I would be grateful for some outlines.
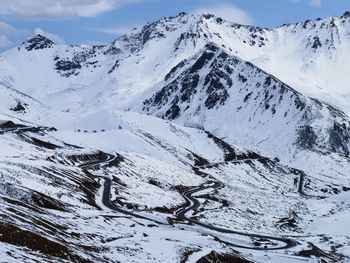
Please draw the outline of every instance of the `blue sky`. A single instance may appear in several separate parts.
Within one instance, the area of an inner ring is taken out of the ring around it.
[[[126,32],[130,29],[158,19],[165,16],[175,15],[182,11],[193,13],[209,12],[235,22],[252,24],[265,27],[274,27],[286,23],[296,22],[319,17],[325,17],[342,14],[346,11],[350,11],[350,0],[0,0],[0,51],[16,45],[28,37],[36,33],[47,34],[57,42],[71,44],[99,44],[113,41],[117,36]]]

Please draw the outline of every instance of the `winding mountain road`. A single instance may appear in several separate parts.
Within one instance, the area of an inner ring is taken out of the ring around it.
[[[278,250],[292,248],[299,244],[294,240],[287,238],[281,237],[277,237],[266,235],[255,234],[243,232],[226,228],[222,228],[211,225],[198,221],[186,216],[187,213],[199,209],[200,203],[194,195],[202,191],[210,189],[217,190],[225,186],[224,184],[218,181],[213,181],[208,183],[211,185],[199,187],[188,191],[181,195],[186,199],[186,207],[179,210],[175,215],[180,219],[202,227],[222,233],[231,234],[253,238],[260,240],[269,241],[272,245],[273,241],[285,244],[281,246],[279,245],[273,247],[269,247],[249,246],[245,246],[225,241],[226,244],[237,248],[242,248],[256,250]]]
[[[108,208],[117,212],[125,214],[136,218],[148,220],[152,221],[159,224],[163,224],[165,223],[136,213],[129,210],[123,209],[115,205],[110,199],[111,195],[111,191],[112,181],[110,178],[102,176],[96,176],[96,178],[99,178],[104,180],[102,199],[102,202],[104,206]],[[117,157],[111,154],[107,154],[108,156],[106,160],[102,160],[92,161],[88,163],[80,165],[80,167],[84,170],[88,170],[101,165],[105,163],[106,164],[115,159]]]
[[[187,191],[182,194],[182,195],[186,201],[186,205],[175,214],[177,218],[182,221],[186,221],[194,225],[200,226],[200,227],[223,234],[230,234],[238,236],[251,238],[252,246],[247,246],[233,243],[233,242],[221,240],[224,244],[237,248],[241,248],[255,250],[282,250],[294,247],[298,245],[297,241],[283,237],[276,237],[267,235],[253,234],[230,229],[228,228],[221,228],[198,221],[186,216],[188,212],[196,210],[200,207],[200,203],[194,195],[200,192],[211,189],[214,191],[225,186],[223,183],[212,177],[210,181],[203,185]],[[96,176],[96,178],[104,179],[102,201],[103,205],[112,210],[121,213],[137,218],[152,221],[158,224],[164,225],[165,223],[155,219],[137,213],[133,211],[124,209],[117,206],[110,200],[111,194],[112,181],[110,178],[102,176]],[[108,154],[106,160],[96,160],[80,165],[83,170],[93,169],[107,164],[117,158],[116,155]],[[253,245],[254,239],[256,243],[260,241],[267,244],[263,246]]]

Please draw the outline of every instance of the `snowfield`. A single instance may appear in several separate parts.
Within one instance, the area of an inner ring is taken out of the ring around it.
[[[350,217],[350,127],[348,95],[349,75],[346,70],[350,65],[346,55],[350,45],[350,14],[269,29],[239,25],[208,14],[196,15],[181,13],[174,17],[164,18],[133,31],[110,44],[101,46],[78,46],[58,45],[40,34],[0,55],[0,89],[2,96],[0,107],[0,252],[1,262],[277,262],[348,262],[350,258],[350,236],[348,224]]]

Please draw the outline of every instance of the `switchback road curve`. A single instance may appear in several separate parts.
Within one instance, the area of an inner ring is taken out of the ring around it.
[[[198,221],[186,216],[187,212],[193,211],[199,208],[200,203],[194,195],[202,191],[211,189],[214,191],[225,186],[225,185],[211,176],[211,180],[202,186],[196,187],[181,194],[186,201],[186,205],[175,214],[178,219],[182,221],[186,221],[194,225],[196,225],[215,232],[226,234],[231,234],[244,237],[249,237],[253,239],[258,239],[268,241],[272,244],[277,242],[277,244],[283,243],[284,244],[271,247],[247,246],[236,244],[226,241],[220,240],[224,243],[232,247],[256,250],[283,250],[297,246],[299,244],[294,240],[283,237],[276,237],[267,235],[253,234],[230,229],[228,228],[221,228]],[[117,206],[110,201],[111,193],[112,181],[110,178],[102,176],[95,176],[104,180],[103,188],[102,201],[103,205],[114,211],[128,215],[137,218],[152,221],[156,223],[164,225],[165,223],[152,218],[147,217],[134,212],[134,211],[123,209]],[[79,166],[84,170],[92,169],[95,167],[100,167],[114,160],[117,156],[111,154],[107,154],[107,158],[104,160],[100,160],[92,161]]]

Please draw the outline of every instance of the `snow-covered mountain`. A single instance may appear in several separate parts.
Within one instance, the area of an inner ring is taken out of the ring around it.
[[[143,102],[142,111],[163,118],[181,123],[187,126],[202,127],[207,130],[213,131],[235,144],[240,144],[255,150],[263,149],[270,154],[285,155],[299,149],[315,150],[323,153],[336,152],[348,156],[350,146],[349,141],[350,137],[349,118],[339,110],[329,105],[312,98],[307,98],[276,78],[253,65],[234,56],[228,55],[222,48],[209,44],[193,57],[181,62],[170,71],[160,89],[150,98]]]
[[[2,77],[10,76],[20,91],[29,92],[37,99],[45,98],[50,103],[55,104],[53,96],[69,97],[73,100],[70,106],[76,108],[83,105],[91,105],[101,99],[113,101],[112,106],[118,105],[128,107],[128,101],[139,94],[152,88],[156,83],[160,82],[171,69],[183,60],[192,56],[209,43],[213,43],[222,48],[229,54],[250,62],[275,76],[298,91],[340,106],[347,112],[346,96],[349,77],[346,70],[349,66],[347,56],[349,46],[350,20],[348,12],[341,16],[289,25],[285,25],[275,29],[267,29],[231,23],[211,15],[193,15],[182,13],[175,17],[165,18],[134,30],[129,34],[121,37],[109,45],[101,46],[74,46],[56,45],[50,40],[42,36],[37,36],[27,41],[20,46],[2,54],[1,61]],[[36,85],[28,85],[28,80],[32,81]]]
[[[165,18],[137,29],[106,46],[72,46],[56,45],[50,40],[40,35],[26,41],[19,47],[4,53],[0,64],[3,82],[12,87],[50,106],[66,111],[85,112],[90,108],[126,109],[135,108],[142,111],[147,108],[147,113],[163,112],[162,116],[173,120],[182,111],[183,124],[195,124],[213,131],[219,126],[218,135],[228,137],[230,141],[257,150],[271,147],[274,151],[267,149],[264,154],[284,155],[283,151],[291,151],[295,144],[301,145],[303,140],[310,144],[315,140],[321,148],[348,154],[348,119],[333,106],[344,106],[331,103],[332,107],[314,99],[309,99],[299,93],[313,94],[322,99],[323,92],[311,92],[319,86],[325,86],[324,90],[335,89],[334,94],[347,92],[346,83],[350,83],[346,70],[349,61],[344,54],[349,47],[349,13],[342,16],[282,26],[276,29],[265,29],[231,23],[211,15],[193,15],[181,13],[175,17]],[[203,67],[210,71],[208,76],[204,68],[201,73],[191,72],[192,76],[182,70],[192,60],[201,59],[199,54],[210,45],[218,48],[223,58],[205,61]],[[182,92],[180,102],[186,102],[181,108],[172,103],[172,117],[164,101],[171,101],[180,96],[170,98],[163,92],[175,84],[169,82],[179,82]],[[159,97],[161,87],[164,95],[163,102],[153,101],[157,110],[151,109],[150,100],[143,108],[138,107],[141,101]],[[206,85],[206,94],[193,95],[198,91],[195,87],[185,88],[186,82],[191,81],[196,82],[198,77],[198,86]],[[248,122],[241,130],[235,131],[234,127],[243,121]],[[173,74],[182,74],[183,80],[174,80]],[[271,140],[275,141],[277,134],[283,143],[271,144]],[[227,67],[227,71],[219,69],[223,64]],[[290,129],[280,123],[292,125]],[[312,83],[311,77],[320,83]],[[207,115],[208,110],[217,113]],[[305,138],[305,130],[309,134],[309,138]],[[340,70],[333,63],[339,63]],[[192,109],[186,109],[190,102]],[[277,61],[282,65],[277,65],[272,61]],[[222,121],[217,123],[217,115]],[[261,141],[267,145],[260,145]],[[258,135],[254,135],[253,129]]]
[[[45,36],[37,35],[0,55],[0,89],[2,96],[0,107],[0,179],[0,208],[2,212],[0,230],[0,255],[5,261],[28,260],[91,262],[192,262],[237,257],[232,248],[242,257],[260,262],[281,262],[285,256],[298,262],[301,256],[313,263],[312,255],[326,261],[345,261],[350,257],[349,232],[339,230],[346,228],[349,216],[350,164],[350,104],[346,99],[349,94],[350,77],[347,73],[350,63],[348,52],[350,45],[350,12],[341,16],[285,25],[272,29],[235,24],[209,14],[195,15],[183,13],[148,24],[125,35],[106,45],[96,46],[57,45]],[[339,221],[338,227],[324,228]],[[42,247],[30,239],[40,240]],[[159,252],[159,243],[165,248]]]

